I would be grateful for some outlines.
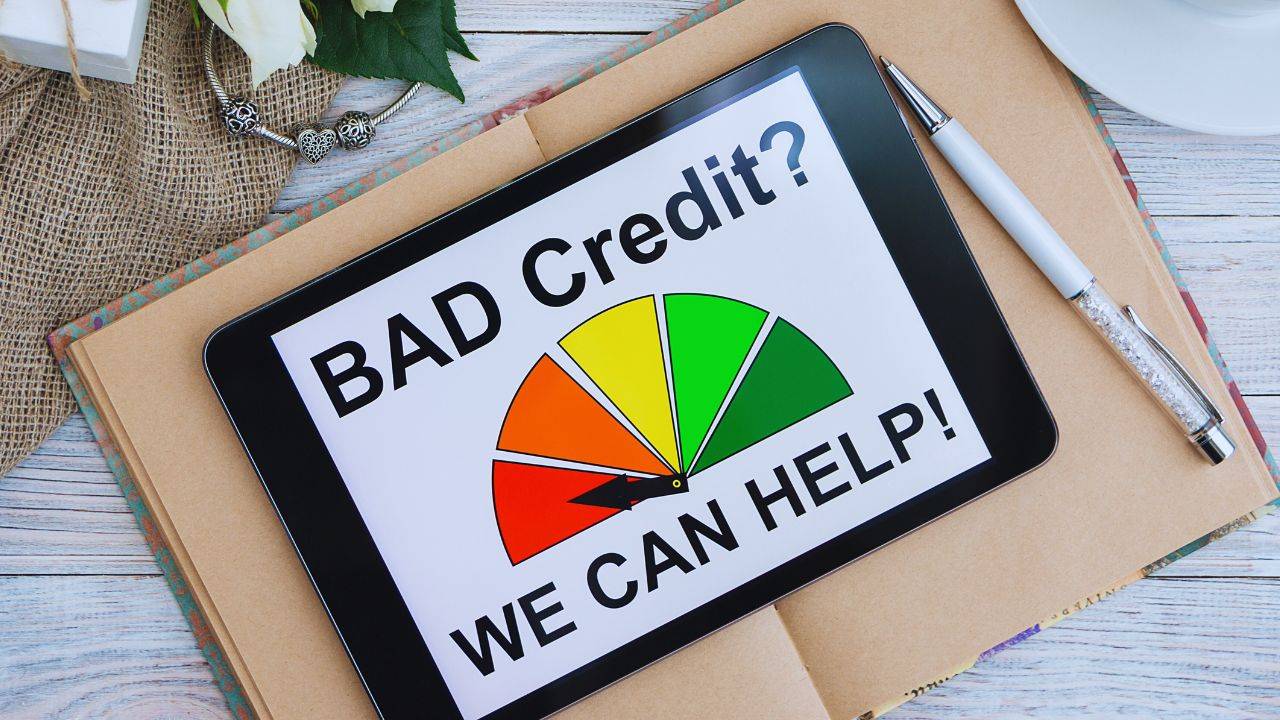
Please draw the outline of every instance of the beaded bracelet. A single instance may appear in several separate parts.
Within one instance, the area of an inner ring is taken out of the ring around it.
[[[296,151],[311,164],[318,163],[337,145],[348,151],[366,147],[374,137],[377,126],[403,107],[419,90],[422,83],[414,82],[392,103],[380,112],[372,116],[362,111],[349,111],[343,114],[332,129],[316,121],[301,124],[289,135],[277,132],[263,125],[257,104],[241,95],[228,95],[213,65],[212,48],[216,24],[206,19],[206,27],[202,37],[202,51],[205,76],[218,102],[217,115],[229,133],[237,137],[259,137]]]

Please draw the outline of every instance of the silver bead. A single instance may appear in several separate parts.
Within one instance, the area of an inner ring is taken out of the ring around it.
[[[310,123],[299,126],[295,133],[294,138],[299,152],[305,160],[313,164],[317,163],[325,157],[330,152],[337,142],[337,136],[333,128],[327,128],[318,123]]]
[[[375,134],[375,128],[370,117],[367,113],[359,111],[348,111],[342,115],[335,126],[338,142],[345,150],[354,150],[366,147],[371,141]]]
[[[261,125],[260,113],[257,105],[243,96],[234,96],[229,98],[228,102],[220,106],[218,114],[228,132],[233,136],[242,137],[252,134],[255,129]]]

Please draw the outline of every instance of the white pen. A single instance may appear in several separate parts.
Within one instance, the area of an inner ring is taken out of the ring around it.
[[[1207,459],[1216,464],[1228,458],[1236,448],[1222,426],[1223,419],[1217,408],[1169,350],[1150,332],[1130,305],[1121,310],[1100,285],[1095,277],[993,159],[962,126],[931,99],[898,67],[881,56],[887,74],[926,131],[931,141],[977,197],[1065,299],[1086,319],[1136,376]]]

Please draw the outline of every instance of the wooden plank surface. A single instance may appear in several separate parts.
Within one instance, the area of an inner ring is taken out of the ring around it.
[[[895,720],[954,720],[958,718],[1184,718],[1207,719],[1280,717],[1277,673],[1280,668],[1280,620],[1276,615],[1280,581],[1272,578],[1190,579],[1148,580],[1131,585],[1114,596],[997,655],[888,715]]]
[[[229,720],[230,713],[163,578],[155,576],[13,576],[0,578],[0,718],[115,718],[133,720],[192,718]]]
[[[226,706],[81,417],[76,416],[0,483],[0,718],[228,718]],[[892,718],[1091,717],[1280,717],[1280,517],[1271,515],[988,660],[891,714]],[[1231,139],[1198,135],[1158,125],[1098,97],[1100,108],[1171,250],[1272,446],[1280,442],[1280,176],[1280,139]],[[617,1],[494,0],[460,3],[460,23],[483,62],[459,61],[459,73],[470,100],[465,107],[430,92],[382,127],[376,143],[362,153],[335,157],[318,166],[299,168],[275,206],[280,213],[335,189],[444,132],[569,72],[632,39],[701,5],[701,0],[637,0]],[[330,114],[353,108],[375,108],[399,91],[394,83],[349,80]]]

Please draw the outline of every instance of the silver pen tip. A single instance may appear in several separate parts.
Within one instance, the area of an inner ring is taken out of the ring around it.
[[[880,59],[890,80],[902,96],[914,115],[931,136],[950,120],[951,116],[936,103],[897,66],[882,55]]]
[[[1222,463],[1234,453],[1236,446],[1230,437],[1218,423],[1214,422],[1209,425],[1203,430],[1192,437],[1193,443],[1197,446],[1210,462],[1216,465]]]

